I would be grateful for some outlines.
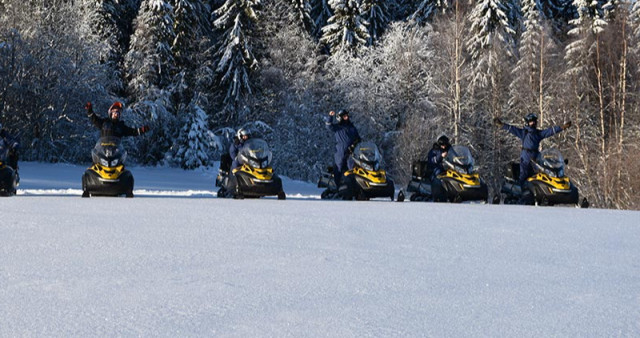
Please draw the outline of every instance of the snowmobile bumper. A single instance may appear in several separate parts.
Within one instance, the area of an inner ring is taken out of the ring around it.
[[[245,197],[252,197],[275,196],[283,192],[282,181],[278,176],[274,174],[269,178],[257,177],[244,171],[237,171],[235,175],[238,187],[238,191]],[[232,189],[228,191],[236,191]]]
[[[570,204],[579,204],[579,193],[577,188],[570,182],[567,187],[561,188],[539,181],[529,182],[529,186],[534,195],[535,201],[540,205]]]
[[[344,184],[341,184],[339,194],[345,199],[366,199],[384,197],[389,197],[393,200],[395,193],[395,189],[394,182],[386,177],[384,180],[372,180],[364,176],[356,174],[352,174],[344,177],[343,180]]]
[[[15,171],[9,166],[5,165],[0,162],[0,195],[5,196],[10,196],[16,194],[17,184],[17,177]]]
[[[116,172],[115,170],[112,172],[105,175],[105,167],[94,165],[86,170],[83,175],[82,182],[83,192],[92,196],[116,196],[132,194],[134,183],[134,178],[130,171],[122,168]]]
[[[441,179],[446,196],[449,201],[461,202],[466,201],[487,201],[488,197],[488,187],[482,180],[475,184],[470,184],[451,178],[443,178]]]

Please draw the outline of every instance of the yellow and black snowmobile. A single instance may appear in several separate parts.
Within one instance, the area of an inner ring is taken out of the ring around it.
[[[133,197],[134,178],[130,171],[125,168],[125,162],[127,155],[119,137],[101,137],[92,151],[93,165],[86,170],[82,179],[83,197],[98,196],[120,196]]]
[[[271,165],[272,155],[267,143],[263,139],[255,138],[247,141],[237,155],[237,159],[240,166],[231,170],[231,174],[221,178],[220,188],[217,194],[217,197],[242,199],[243,198],[254,198],[266,196],[277,196],[278,199],[286,199],[286,195],[283,189],[281,178],[275,174]]]
[[[321,199],[368,200],[371,198],[388,197],[393,201],[395,193],[394,182],[387,176],[386,171],[380,168],[380,164],[382,157],[376,145],[371,142],[361,142],[357,144],[351,157],[354,165],[352,169],[345,172],[340,185],[339,189],[336,189],[332,170],[324,174],[318,183],[318,187],[323,188],[327,188],[321,195]]]
[[[9,165],[9,158],[10,148],[2,138],[0,138],[0,196],[11,196],[16,194],[18,183],[18,179],[17,174],[13,167]]]
[[[467,146],[455,145],[448,150],[447,155],[443,160],[444,172],[437,176],[442,183],[443,194],[446,201],[453,202],[478,201],[487,201],[488,197],[488,188],[484,181],[481,179],[474,166],[474,160]],[[433,172],[428,168],[427,161],[417,161],[412,164],[412,178],[407,187],[407,193],[411,193],[410,201],[433,201],[431,176]]]
[[[588,203],[586,199],[579,205],[579,193],[577,188],[565,174],[565,165],[568,161],[565,160],[559,150],[555,149],[547,149],[542,151],[532,163],[534,170],[534,175],[528,178],[522,188],[518,183],[519,171],[519,164],[515,162],[510,163],[501,192],[505,194],[504,201],[505,204],[551,205],[562,204],[573,204],[577,206],[588,207]]]

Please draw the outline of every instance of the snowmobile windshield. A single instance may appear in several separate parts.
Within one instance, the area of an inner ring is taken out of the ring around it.
[[[553,177],[557,177],[559,178],[564,177],[564,159],[562,155],[559,150],[553,148],[551,149],[547,149],[540,152],[535,162],[534,161],[534,166],[537,172],[543,172]]]
[[[272,153],[269,148],[268,144],[262,139],[251,139],[246,142],[238,154],[238,159],[240,164],[245,164],[253,168],[257,168],[262,169],[269,167],[271,164],[272,157]]]
[[[447,167],[461,173],[469,174],[473,173],[474,169],[474,160],[468,147],[459,145],[453,145],[449,150],[446,157],[444,162]]]
[[[366,170],[373,171],[377,171],[380,167],[381,155],[377,147],[374,143],[370,142],[360,142],[355,148],[352,157],[356,165],[361,167]]]
[[[103,166],[111,168],[116,167],[120,165],[124,165],[126,159],[127,153],[121,143],[120,137],[103,137],[98,140],[92,152],[92,157],[93,163],[102,165]]]

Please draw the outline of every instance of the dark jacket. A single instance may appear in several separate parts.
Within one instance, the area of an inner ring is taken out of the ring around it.
[[[237,138],[234,138],[234,142],[230,145],[229,150],[229,154],[232,159],[231,170],[232,170],[240,166],[239,161],[238,163],[237,156],[238,154],[244,146],[245,142],[243,142]]]
[[[326,128],[334,133],[336,142],[336,151],[334,155],[334,159],[337,171],[341,172],[345,171],[347,167],[352,168],[353,164],[347,159],[355,144],[361,140],[358,132],[354,125],[349,121],[345,121],[338,123],[332,123],[333,116],[326,116],[324,120]]]
[[[141,128],[132,128],[127,126],[124,122],[120,120],[114,121],[109,118],[101,118],[94,114],[96,113],[91,112],[88,116],[94,126],[101,130],[101,137],[116,136],[114,137],[133,136],[138,136],[143,133]]]
[[[449,150],[442,150],[438,144],[434,144],[432,148],[429,152],[427,156],[427,168],[430,170],[432,179],[438,175],[445,171],[442,163],[444,159],[442,156],[443,152],[447,151]]]
[[[524,128],[519,128],[505,123],[501,129],[505,130],[514,135],[522,140],[522,147],[523,151],[539,152],[539,147],[542,140],[549,137],[554,135],[562,131],[562,129],[560,126],[556,126],[541,130],[527,126]]]
[[[18,139],[14,136],[10,134],[5,130],[7,129],[0,129],[0,139],[5,142],[5,143],[8,147],[10,149],[14,151],[19,149],[20,145]]]

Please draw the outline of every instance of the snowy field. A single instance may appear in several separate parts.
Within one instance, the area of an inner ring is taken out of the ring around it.
[[[79,198],[82,166],[22,163],[20,195],[0,200],[0,337],[27,336],[120,336],[325,337],[457,337],[640,336],[640,212],[588,209],[482,205],[461,205],[379,201],[361,202],[322,201],[314,184],[284,180],[288,200],[226,200],[214,198],[213,171],[187,171],[163,168],[131,168],[136,180],[136,198]]]

